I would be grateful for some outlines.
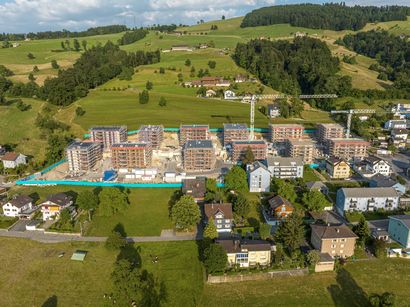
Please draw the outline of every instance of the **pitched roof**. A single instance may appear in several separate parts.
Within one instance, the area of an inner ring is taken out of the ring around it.
[[[309,190],[316,189],[320,189],[324,187],[327,188],[327,187],[323,182],[319,181],[315,181],[311,182],[307,182],[306,184],[306,186]]]
[[[281,196],[278,195],[268,200],[269,204],[272,209],[275,209],[282,206],[283,205],[290,206],[288,207],[294,208],[294,206],[287,200]]]
[[[14,161],[18,158],[20,154],[15,152],[8,152],[4,154],[1,159],[4,161]]]
[[[189,179],[187,179],[183,180],[182,192],[186,194],[192,195],[195,198],[203,198],[206,192],[206,179],[202,177],[201,178]]]
[[[271,246],[269,242],[262,240],[243,240],[241,241],[228,239],[230,240],[218,240],[217,243],[221,245],[227,253],[238,253],[244,250],[251,251],[269,251],[271,250]]]
[[[56,194],[48,195],[46,199],[49,201],[62,207],[65,206],[66,206],[72,201],[72,197],[67,195],[64,193],[58,193]]]
[[[349,228],[345,225],[344,224],[338,225],[330,225],[332,226],[325,225],[321,225],[313,224],[312,226],[311,224],[312,233],[322,239],[344,238],[358,238],[356,234]]]
[[[205,214],[208,219],[215,216],[218,211],[223,213],[225,219],[231,219],[233,218],[232,209],[232,204],[230,203],[225,203],[221,204],[215,203],[217,204],[205,204],[204,207]]]
[[[20,195],[16,196],[7,203],[9,203],[15,207],[20,208],[33,201],[33,199],[28,196],[24,195]]]
[[[340,189],[343,194],[347,197],[357,198],[378,197],[398,197],[399,195],[397,191],[394,188],[390,187],[375,187],[373,188],[367,187],[363,188],[342,188]]]
[[[395,219],[399,220],[404,224],[410,229],[410,215],[397,215],[393,216],[389,216],[389,218]]]
[[[267,171],[268,172],[269,172],[267,167],[262,163],[259,161],[255,161],[255,162],[248,166],[248,171],[251,172],[252,172],[259,169],[260,168],[261,168]]]
[[[350,168],[350,165],[343,159],[335,157],[331,157],[327,159],[326,158],[326,162],[335,166],[335,165],[339,164],[343,162],[346,163]]]
[[[395,180],[390,177],[385,176],[379,173],[378,173],[373,176],[369,179],[377,185],[377,187],[392,187],[398,183],[399,182]]]

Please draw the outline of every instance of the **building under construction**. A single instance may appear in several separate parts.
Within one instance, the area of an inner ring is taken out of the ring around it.
[[[302,125],[296,124],[271,124],[270,127],[270,134],[271,142],[283,142],[287,140],[288,139],[299,139],[303,137],[304,128]]]
[[[251,149],[255,160],[265,160],[267,156],[267,144],[262,140],[247,140],[245,141],[236,141],[232,142],[232,161],[240,161],[244,158],[246,153],[249,147]]]
[[[161,125],[142,125],[139,130],[138,134],[138,138],[140,142],[151,143],[151,146],[153,150],[155,150],[159,149],[163,140],[164,136],[164,127]]]
[[[66,150],[66,155],[70,172],[76,174],[83,172],[89,171],[96,165],[98,161],[102,159],[102,144],[93,142],[74,142],[70,144]]]
[[[215,151],[211,140],[188,140],[185,144],[183,150],[183,166],[185,171],[193,172],[197,172],[208,171],[213,170],[216,162]]]
[[[114,169],[122,169],[143,168],[150,167],[152,160],[152,149],[150,143],[121,143],[117,144],[113,144],[111,148],[111,153],[112,165]]]
[[[90,129],[90,137],[92,142],[102,143],[105,150],[109,150],[112,145],[118,143],[122,143],[127,141],[127,126],[100,126],[98,127],[94,127]]]
[[[179,137],[179,142],[180,146],[183,146],[187,141],[194,140],[209,140],[210,137],[209,132],[209,125],[182,125],[180,126]]]
[[[357,159],[362,159],[367,156],[367,150],[369,146],[368,142],[362,139],[356,138],[334,138],[329,140],[329,145],[328,152],[330,156],[339,158],[341,159],[350,160],[354,158]]]
[[[223,137],[224,146],[228,145],[234,141],[247,140],[249,139],[249,135],[248,128],[246,124],[224,124]]]
[[[328,139],[335,138],[343,138],[344,136],[344,127],[339,124],[333,123],[328,123],[326,124],[322,123],[317,125],[317,133],[318,141],[322,144],[327,144]]]
[[[307,164],[313,163],[314,159],[316,156],[317,149],[316,148],[316,144],[310,139],[287,139],[286,142],[286,156],[295,158],[298,157],[302,158],[304,163]]]

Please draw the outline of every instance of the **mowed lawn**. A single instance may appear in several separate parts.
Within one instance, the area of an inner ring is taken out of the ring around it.
[[[108,294],[112,292],[110,277],[118,252],[106,250],[102,243],[82,243],[76,242],[53,244],[44,244],[22,239],[0,238],[0,258],[2,262],[0,278],[0,306],[41,306],[53,296],[57,304],[44,306],[111,306],[110,301],[103,298],[104,294]],[[167,295],[167,300],[163,306],[196,306],[203,288],[203,271],[202,266],[198,259],[197,245],[193,240],[184,242],[168,242],[135,244],[134,248],[141,257],[142,268],[148,269],[159,281],[164,283]],[[77,249],[89,251],[84,262],[70,261],[71,254]],[[151,255],[159,257],[158,263],[152,264]],[[61,258],[57,257],[62,252],[66,254]]]
[[[91,224],[87,225],[87,235],[96,236],[107,236],[120,223],[128,236],[159,236],[162,229],[170,229],[174,226],[169,218],[168,202],[176,189],[129,189],[128,199],[130,203],[128,208],[125,212],[108,217],[99,216],[98,209],[95,213]],[[18,187],[13,189],[11,194],[20,194],[31,195],[39,203],[45,199],[47,195],[62,192],[66,193],[74,197],[83,190],[94,190],[89,187],[65,186],[51,186],[49,187]]]
[[[148,104],[142,105],[138,102],[138,92],[132,90],[120,91],[103,91],[97,90],[89,93],[88,96],[78,101],[78,105],[82,107],[86,112],[84,116],[76,118],[75,123],[80,125],[86,130],[95,125],[127,125],[129,129],[138,129],[141,124],[161,124],[167,127],[178,127],[182,124],[208,124],[212,127],[222,127],[223,123],[236,122],[242,122],[249,123],[249,114],[250,108],[249,104],[243,104],[239,102],[230,102],[217,99],[210,99],[189,97],[182,95],[170,94],[150,93],[150,100]],[[269,120],[259,112],[255,112],[255,123],[257,127],[267,127]],[[160,107],[158,104],[161,95],[167,99],[167,107]]]
[[[28,110],[23,112],[18,110],[15,103],[5,106],[0,106],[0,144],[8,144],[15,145],[17,151],[29,156],[34,156],[36,160],[41,160],[45,153],[46,141],[40,137],[40,130],[35,125],[35,121],[38,113],[46,102],[38,100],[23,98],[24,104],[28,104],[32,107]]]
[[[409,286],[410,282],[410,261],[403,259],[387,259],[353,263],[348,265],[340,273],[332,272],[321,273],[300,277],[285,277],[264,281],[247,282],[212,285],[205,285],[204,293],[199,306],[273,306],[355,306],[359,307],[368,306],[367,296],[375,293],[380,294],[386,291],[393,292],[396,296],[396,306],[409,306],[410,298]]]

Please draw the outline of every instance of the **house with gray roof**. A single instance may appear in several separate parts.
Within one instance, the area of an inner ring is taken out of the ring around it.
[[[374,211],[378,209],[391,210],[397,209],[399,204],[399,193],[392,187],[371,187],[367,188],[342,188],[337,191],[336,204],[336,208],[339,214],[343,215],[344,212],[361,211],[361,212],[368,211]]]
[[[410,248],[410,215],[397,215],[395,216],[389,216],[389,220],[388,231],[390,237],[399,243],[405,248]]]
[[[303,178],[304,164],[302,158],[296,157],[268,157],[266,161],[268,168],[272,175],[274,177],[282,179],[288,179]]]
[[[255,161],[254,163],[247,166],[247,170],[249,189],[250,192],[270,192],[271,175],[270,171],[268,169],[263,163],[259,161]]]
[[[26,217],[30,218],[33,213],[37,210],[37,207],[33,205],[33,199],[28,196],[24,195],[17,195],[2,206],[3,210],[3,214],[8,217],[22,217],[22,218]]]
[[[390,177],[385,176],[381,174],[377,174],[370,178],[369,182],[369,186],[372,187],[392,187],[401,195],[402,195],[406,193],[406,186],[400,183],[396,180]]]

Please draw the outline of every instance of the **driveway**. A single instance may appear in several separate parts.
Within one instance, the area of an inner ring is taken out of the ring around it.
[[[9,231],[18,232],[22,232],[26,231],[26,226],[29,222],[30,224],[30,220],[18,220],[9,230]]]

